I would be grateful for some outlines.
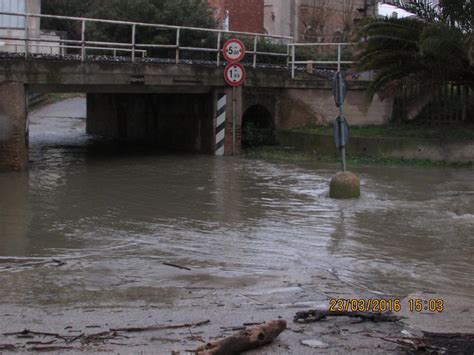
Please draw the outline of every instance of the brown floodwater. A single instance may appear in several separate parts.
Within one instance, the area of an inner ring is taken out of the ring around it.
[[[28,173],[0,174],[0,299],[5,303],[81,303],[90,301],[121,302],[141,300],[172,302],[173,288],[199,286],[238,288],[264,281],[268,285],[296,275],[309,275],[316,270],[329,270],[346,283],[375,294],[403,296],[417,291],[467,296],[474,295],[474,170],[406,167],[356,167],[363,181],[363,197],[353,201],[336,201],[328,198],[328,183],[337,166],[311,163],[286,163],[243,159],[161,153],[146,153],[114,148],[105,143],[97,144],[84,134],[83,99],[73,99],[41,110],[31,117],[31,165]],[[170,263],[190,268],[193,272],[183,273],[162,263]],[[51,268],[52,258],[66,263],[62,266]]]

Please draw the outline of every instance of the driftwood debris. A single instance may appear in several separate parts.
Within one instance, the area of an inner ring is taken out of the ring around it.
[[[29,338],[33,338],[36,336],[44,338],[53,338],[58,339],[65,345],[57,344],[56,346],[56,340],[47,341],[30,341],[25,344],[32,346],[27,350],[36,351],[57,351],[74,349],[68,345],[76,344],[77,341],[83,345],[88,344],[103,343],[118,338],[128,338],[124,335],[119,334],[136,332],[157,331],[167,329],[192,328],[210,323],[210,320],[200,321],[200,322],[177,324],[168,324],[144,327],[122,328],[113,329],[91,334],[80,333],[79,335],[63,335],[56,333],[32,331],[27,329],[19,332],[4,333],[3,336],[15,336],[20,339]],[[5,350],[12,351],[16,349],[16,345],[4,344],[0,344],[0,351]]]
[[[395,322],[400,320],[402,318],[393,315],[390,313],[382,313],[360,312],[350,312],[338,311],[334,312],[321,310],[308,310],[310,311],[297,312],[293,320],[298,323],[308,323],[317,322],[324,319],[328,317],[346,317],[357,318],[361,319],[365,321],[380,322]]]
[[[229,355],[236,354],[270,344],[286,329],[287,323],[283,320],[277,320],[250,328],[249,328],[229,337],[217,341],[211,342],[203,346],[196,350],[197,355]]]
[[[16,346],[12,344],[0,344],[0,351],[12,351],[16,350]]]
[[[111,331],[118,332],[135,332],[154,331],[166,329],[188,328],[200,326],[211,323],[210,322],[210,320],[207,320],[203,321],[192,323],[177,324],[161,325],[145,327],[141,327],[121,328],[111,329]]]
[[[453,333],[449,334],[443,333],[433,333],[425,332],[422,337],[382,337],[381,339],[398,344],[407,348],[413,352],[419,354],[474,354],[474,334]]]
[[[165,262],[161,264],[163,264],[163,265],[171,267],[176,268],[183,270],[191,271],[192,269],[187,267],[171,263]]]

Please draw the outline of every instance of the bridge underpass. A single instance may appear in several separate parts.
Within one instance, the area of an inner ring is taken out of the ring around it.
[[[26,97],[28,93],[75,92],[87,93],[87,132],[128,142],[152,144],[164,148],[189,152],[232,155],[240,153],[242,140],[242,120],[245,112],[247,118],[265,111],[266,121],[271,116],[271,127],[276,130],[311,125],[331,123],[339,113],[334,104],[330,76],[316,76],[303,72],[306,65],[333,65],[333,71],[351,63],[342,58],[344,43],[322,44],[336,47],[336,61],[298,60],[296,49],[302,45],[294,43],[292,38],[248,33],[236,33],[210,29],[201,29],[161,25],[31,14],[9,14],[28,18],[47,17],[77,22],[86,30],[89,22],[103,22],[110,25],[129,26],[133,37],[131,42],[113,43],[89,41],[85,30],[80,39],[63,39],[56,43],[45,43],[36,38],[1,38],[23,49],[24,53],[1,52],[0,58],[0,171],[18,171],[26,169],[28,160],[28,125]],[[349,83],[346,112],[351,124],[374,124],[386,122],[391,114],[392,104],[391,100],[368,102],[365,93],[368,82],[357,80]],[[244,87],[238,88],[235,103],[232,99],[232,89],[226,86],[223,77],[222,44],[228,37],[238,37],[250,43],[244,63],[248,73]],[[176,31],[176,43],[142,44],[136,42],[136,30],[144,27],[152,27],[158,30]],[[180,41],[185,31],[205,34],[206,43],[216,41],[215,48],[185,47]],[[38,54],[31,50],[39,46],[60,47],[61,55]],[[170,58],[147,57],[147,50],[168,49],[174,56]],[[209,54],[210,61],[183,60],[183,53]],[[268,52],[258,46],[272,42],[275,49]],[[269,58],[276,58],[279,65],[273,65]],[[128,53],[118,58],[118,51]],[[321,46],[321,44],[304,44],[304,46]],[[221,119],[225,116],[226,120],[223,127]]]
[[[271,115],[275,129],[286,129],[299,126],[329,123],[337,116],[337,109],[334,105],[331,80],[292,79],[287,71],[270,69],[248,69],[248,78],[244,87],[237,89],[236,106],[235,153],[233,149],[233,112],[232,89],[225,86],[221,67],[160,64],[153,64],[73,62],[21,59],[4,59],[0,61],[0,122],[1,128],[0,171],[17,171],[26,169],[28,160],[28,142],[27,93],[78,92],[87,93],[88,109],[88,132],[131,142],[151,143],[161,147],[181,151],[214,154],[216,149],[217,101],[226,94],[225,155],[239,154],[241,149],[242,119],[245,112],[254,105],[264,108]],[[350,82],[346,110],[352,124],[382,123],[390,117],[392,104],[389,100],[368,102],[365,93],[367,82]]]

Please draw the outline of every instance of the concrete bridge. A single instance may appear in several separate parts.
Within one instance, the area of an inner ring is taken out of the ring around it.
[[[144,47],[131,40],[128,56],[107,55],[87,55],[91,49],[125,50],[124,46],[117,48],[118,43],[89,42],[85,40],[85,24],[89,21],[100,21],[124,24],[124,22],[74,18],[65,18],[82,22],[82,38],[76,43],[72,40],[62,40],[58,43],[45,44],[36,39],[38,45],[73,47],[79,54],[44,55],[33,52],[35,39],[30,37],[10,39],[23,42],[23,53],[0,53],[0,171],[19,171],[27,168],[28,156],[28,92],[44,93],[59,92],[81,92],[87,94],[87,132],[130,142],[146,142],[168,149],[222,155],[240,154],[243,121],[258,116],[275,129],[285,129],[293,127],[332,122],[338,113],[333,101],[331,80],[304,73],[298,66],[323,64],[341,66],[349,63],[341,61],[341,47],[345,44],[335,44],[339,56],[332,62],[313,60],[297,61],[295,46],[291,41],[285,44],[286,52],[258,52],[259,37],[273,37],[259,34],[225,33],[226,36],[249,36],[254,39],[255,46],[249,53],[250,60],[247,64],[248,78],[244,86],[237,89],[234,101],[231,89],[224,82],[221,49],[224,34],[217,30],[204,29],[217,37],[216,62],[182,60],[179,56],[185,51],[202,51],[207,53],[212,49],[183,47],[179,44],[180,32],[190,28],[131,23],[134,37],[138,26],[156,26],[170,28],[177,31],[177,41],[173,48],[176,52],[173,59],[138,57],[134,51]],[[391,102],[367,101],[365,91],[368,82],[358,80],[350,82],[346,111],[351,124],[380,123],[388,119],[391,113]],[[258,62],[260,56],[287,57],[286,66]],[[29,17],[49,17],[46,15],[14,14]]]

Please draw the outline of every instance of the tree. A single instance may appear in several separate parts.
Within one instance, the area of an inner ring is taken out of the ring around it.
[[[416,116],[431,100],[434,93],[438,91],[440,87],[449,83],[472,89],[474,84],[474,75],[469,56],[471,36],[472,36],[471,0],[441,0],[439,5],[434,5],[430,2],[425,0],[413,0],[406,3],[399,2],[399,6],[415,14],[415,18],[393,19],[377,19],[362,27],[359,34],[362,42],[358,59],[358,69],[364,71],[375,71],[376,75],[368,90],[372,98],[376,92],[383,97],[394,96],[403,88],[418,93],[412,103],[409,118]]]
[[[342,9],[341,17],[342,29],[342,41],[349,41],[353,37],[356,24],[356,20],[358,16],[355,0],[347,0],[343,2]]]
[[[44,0],[43,5],[43,14],[106,19],[137,22],[207,28],[216,28],[216,23],[213,11],[208,5],[207,0],[83,0],[79,1],[63,0]],[[131,28],[127,26],[114,25],[97,23],[88,23],[87,32],[87,40],[115,42],[130,42],[131,34]],[[151,44],[156,43],[173,43],[176,35],[174,31],[173,32],[143,27],[138,27],[137,32],[137,43]],[[81,23],[62,20],[55,20],[49,19],[43,21],[42,27],[46,29],[63,31],[67,33],[70,38],[76,39],[80,38],[81,28]],[[183,44],[195,44],[203,40],[204,36],[188,31],[182,34]]]
[[[331,21],[335,11],[330,0],[306,0],[304,6],[301,7],[300,12],[300,20],[303,27],[303,32],[302,34],[303,40],[313,42],[319,42],[320,38],[325,36],[327,24]]]

